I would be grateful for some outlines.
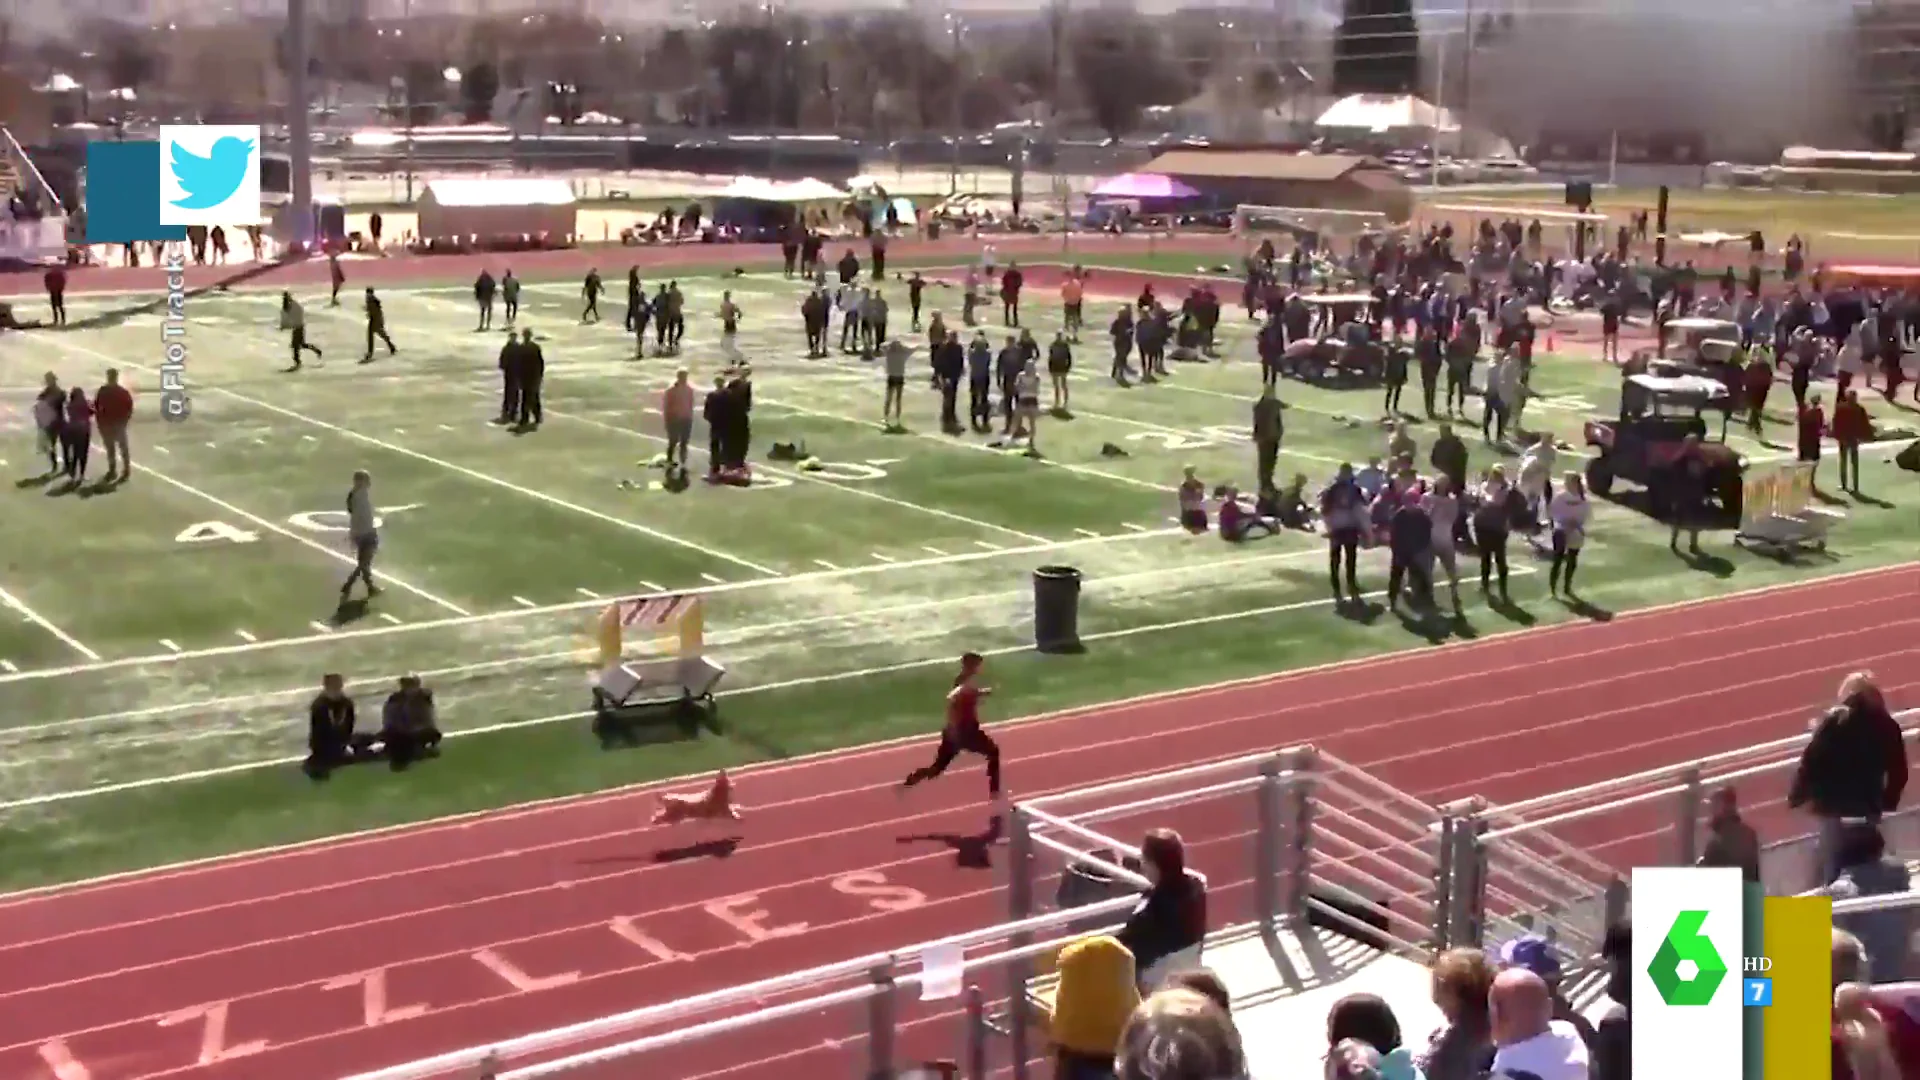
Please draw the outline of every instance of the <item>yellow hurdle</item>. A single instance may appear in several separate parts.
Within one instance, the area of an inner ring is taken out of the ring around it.
[[[599,651],[599,666],[603,669],[620,665],[624,660],[630,631],[656,647],[671,640],[675,655],[682,658],[700,657],[704,650],[704,611],[702,598],[698,595],[668,594],[616,600],[603,609],[595,624]]]

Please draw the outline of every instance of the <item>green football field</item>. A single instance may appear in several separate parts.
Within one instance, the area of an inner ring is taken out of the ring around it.
[[[1251,323],[1227,317],[1225,362],[1176,365],[1171,381],[1124,390],[1107,383],[1099,334],[1081,351],[1070,420],[1044,420],[1040,461],[938,431],[936,394],[910,379],[905,434],[879,428],[881,375],[856,358],[804,359],[793,284],[762,276],[684,279],[690,326],[682,357],[635,360],[616,288],[600,325],[580,325],[576,283],[530,283],[521,314],[547,353],[544,427],[521,435],[497,426],[499,333],[478,333],[464,286],[383,290],[398,355],[361,366],[358,303],[331,310],[318,290],[302,297],[327,364],[290,375],[273,293],[209,295],[187,301],[191,420],[165,424],[146,395],[133,433],[136,475],[117,490],[70,492],[39,482],[27,408],[43,370],[90,389],[116,364],[136,388],[153,388],[161,344],[157,314],[64,333],[9,334],[0,349],[4,420],[0,553],[0,884],[47,880],[924,731],[929,693],[961,650],[1000,650],[997,675],[1018,713],[1583,616],[1545,598],[1544,571],[1515,580],[1516,607],[1493,611],[1470,602],[1464,622],[1442,628],[1338,617],[1327,603],[1321,541],[1297,534],[1235,546],[1174,527],[1172,491],[1185,464],[1210,483],[1250,484]],[[697,590],[706,594],[708,651],[728,667],[722,730],[682,743],[607,753],[586,732],[593,622],[613,597]],[[1713,539],[1706,561],[1671,557],[1664,529],[1625,507],[1601,506],[1584,570],[1587,598],[1602,612],[1910,558],[1913,478],[1891,468],[1889,448],[1869,454],[1866,503],[1847,502],[1831,559],[1786,567]],[[739,347],[754,366],[753,487],[660,491],[658,392],[683,363],[704,386],[723,365],[716,312],[725,287],[747,312]],[[370,723],[387,685],[413,671],[435,688],[451,751],[406,777],[355,769],[316,789],[291,768],[248,768],[304,753],[304,705],[328,670],[347,675]],[[1289,431],[1280,469],[1322,482],[1338,462],[1383,452],[1377,393],[1284,385]],[[1616,375],[1566,342],[1540,368],[1529,422],[1578,446],[1582,419],[1616,408]],[[336,616],[337,587],[350,567],[341,508],[353,470],[370,470],[384,521],[379,565],[390,586],[365,611]],[[1085,655],[1050,659],[1031,654],[1031,570],[1060,563],[1083,571]],[[822,464],[816,472],[765,461],[772,442],[801,442]],[[76,321],[126,302],[88,297],[74,304]],[[1045,338],[1059,313],[1040,304],[1027,320]],[[1735,437],[1752,458],[1782,457],[1782,448]],[[1496,456],[1472,433],[1476,468]],[[1414,425],[1424,455],[1432,425]]]

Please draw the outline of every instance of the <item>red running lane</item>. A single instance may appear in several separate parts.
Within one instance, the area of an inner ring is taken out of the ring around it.
[[[977,770],[899,796],[892,784],[929,751],[918,741],[741,771],[736,789],[750,810],[737,851],[723,859],[685,850],[699,835],[645,830],[652,793],[642,788],[0,900],[0,1076],[54,1080],[274,1076],[321,1080],[993,924],[1005,914],[997,877],[954,856],[986,820]],[[1052,715],[1001,729],[1012,787],[1030,796],[1308,741],[1422,798],[1524,798],[1796,733],[1847,670],[1872,666],[1901,702],[1920,699],[1920,571],[1908,566],[1769,592]],[[805,1057],[809,1069],[860,1049],[820,1040],[859,1032],[860,1012],[771,1027],[744,1044],[711,1043],[663,1054],[650,1075],[775,1074]],[[1183,805],[1156,818],[1185,832],[1229,916],[1249,909],[1244,806]],[[1595,820],[1561,834],[1621,866],[1657,859],[1666,833],[1657,806]],[[935,1051],[950,1032],[916,1004],[903,1046]],[[1759,825],[1783,833],[1791,822],[1775,808]],[[1748,801],[1771,802],[1779,785],[1760,783]],[[1124,836],[1147,826],[1144,820],[1109,824]]]

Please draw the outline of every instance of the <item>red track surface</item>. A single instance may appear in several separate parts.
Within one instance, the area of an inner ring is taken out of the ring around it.
[[[172,1076],[321,1080],[991,924],[1005,909],[995,873],[959,867],[946,844],[912,838],[977,830],[985,819],[977,770],[898,796],[891,785],[929,751],[918,741],[742,772],[736,792],[750,808],[737,852],[726,858],[661,859],[691,834],[645,830],[647,791],[620,792],[0,900],[0,1077],[69,1080]],[[1795,733],[1850,669],[1872,667],[1901,705],[1920,699],[1920,570],[1910,566],[1795,587],[1051,716],[1002,730],[1011,788],[1026,796],[1306,741],[1433,801],[1476,793],[1502,801],[1529,797]],[[834,1075],[856,1052],[860,1016],[852,1010],[579,1075],[760,1078]],[[1184,832],[1228,908],[1247,871],[1239,818],[1209,803],[1159,816]],[[1654,806],[1561,833],[1620,866],[1658,858],[1666,824]],[[1784,777],[1742,788],[1754,824],[1769,838],[1801,831],[1777,802]],[[911,1005],[904,1040],[916,1050],[950,1036],[935,1007]]]

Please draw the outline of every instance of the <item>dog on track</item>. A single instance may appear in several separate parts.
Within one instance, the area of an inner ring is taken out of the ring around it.
[[[658,806],[651,822],[654,827],[692,822],[738,821],[742,815],[742,808],[733,803],[730,780],[726,770],[718,772],[709,788],[700,793],[663,793],[658,798]]]

